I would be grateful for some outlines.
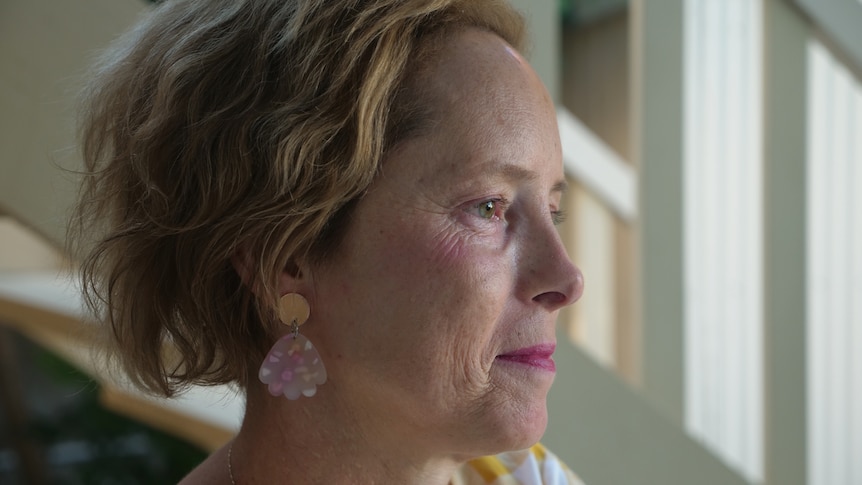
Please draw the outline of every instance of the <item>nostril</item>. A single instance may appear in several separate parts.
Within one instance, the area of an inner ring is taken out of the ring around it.
[[[566,305],[567,297],[563,293],[554,291],[548,292],[542,293],[534,297],[533,300],[544,305],[550,306],[555,308]]]
[[[582,273],[577,266],[571,265],[572,270],[567,277],[565,283],[560,285],[556,290],[542,292],[534,297],[532,300],[550,309],[555,310],[574,303],[580,299],[584,290],[584,278]]]

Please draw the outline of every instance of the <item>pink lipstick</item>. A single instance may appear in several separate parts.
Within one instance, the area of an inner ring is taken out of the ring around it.
[[[496,356],[500,360],[521,364],[552,372],[555,372],[555,363],[551,357],[555,349],[555,344],[549,343],[524,348]]]

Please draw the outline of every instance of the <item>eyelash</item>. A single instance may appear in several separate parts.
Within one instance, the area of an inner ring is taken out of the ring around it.
[[[509,201],[504,198],[495,198],[482,201],[472,207],[480,218],[488,220],[494,220],[494,218],[501,220],[503,219],[502,215],[508,207]],[[567,219],[568,213],[564,210],[560,209],[558,210],[552,210],[551,215],[552,223],[556,226],[562,224]],[[478,213],[487,203],[494,203],[494,214],[491,218],[487,218]]]
[[[551,215],[553,224],[557,226],[565,222],[569,214],[564,210],[560,209],[558,210],[551,211]]]

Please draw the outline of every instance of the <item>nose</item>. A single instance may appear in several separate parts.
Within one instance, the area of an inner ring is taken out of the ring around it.
[[[525,253],[522,258],[528,294],[532,301],[537,303],[551,311],[556,311],[563,307],[574,303],[581,297],[584,287],[584,277],[580,270],[570,259],[560,236],[553,224],[548,223],[534,228],[531,235],[527,236],[529,243],[525,245]]]

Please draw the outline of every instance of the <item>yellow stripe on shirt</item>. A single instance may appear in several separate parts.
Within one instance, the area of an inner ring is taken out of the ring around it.
[[[530,448],[530,452],[534,455],[539,462],[543,462],[546,457],[546,449],[541,443],[537,443]]]
[[[481,476],[484,481],[488,484],[492,483],[499,478],[510,474],[510,470],[495,456],[488,456],[468,461],[468,465]]]

